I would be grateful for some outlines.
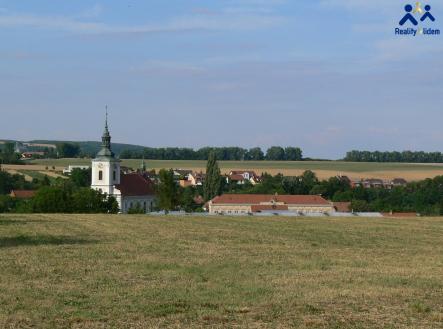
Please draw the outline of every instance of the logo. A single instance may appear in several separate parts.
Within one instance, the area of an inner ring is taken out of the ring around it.
[[[431,12],[432,7],[428,4],[423,7],[422,2],[416,2],[414,6],[407,4],[404,8],[405,13],[403,17],[399,22],[399,25],[403,28],[395,28],[395,35],[408,35],[412,36],[425,35],[425,36],[440,35],[440,30],[433,28],[430,24],[434,23],[436,19]]]

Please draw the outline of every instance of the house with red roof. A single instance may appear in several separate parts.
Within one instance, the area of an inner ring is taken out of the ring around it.
[[[10,192],[10,196],[13,198],[20,199],[30,199],[34,197],[36,192],[37,191],[31,190],[13,190]]]
[[[262,212],[279,212],[314,213],[328,213],[336,211],[333,204],[320,196],[316,195],[266,195],[244,194],[224,194],[214,198],[208,202],[208,211],[212,214],[244,214]]]
[[[253,185],[254,185],[261,182],[261,177],[257,175],[254,171],[235,170],[230,172],[226,177],[226,181],[228,184],[232,182],[241,185],[245,184],[245,182],[249,182]]]

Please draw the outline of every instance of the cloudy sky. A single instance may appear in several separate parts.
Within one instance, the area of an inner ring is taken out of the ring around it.
[[[267,148],[272,145],[301,146],[306,156],[340,158],[350,149],[443,151],[443,36],[423,37],[394,36],[394,30],[403,14],[404,1],[382,0],[109,0],[103,1],[69,0],[0,0],[0,138],[25,140],[36,139],[99,140],[102,130],[105,104],[109,106],[112,141],[153,146],[235,146]],[[443,4],[434,0],[432,11],[437,20],[430,26],[443,29]]]

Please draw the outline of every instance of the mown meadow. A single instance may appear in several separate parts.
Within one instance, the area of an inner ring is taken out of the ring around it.
[[[0,215],[0,328],[317,328],[443,328],[443,218],[377,219],[365,218],[197,217],[98,215]]]

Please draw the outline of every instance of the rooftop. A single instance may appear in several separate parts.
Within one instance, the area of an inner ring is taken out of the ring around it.
[[[263,203],[272,202],[288,204],[292,204],[315,205],[330,205],[330,202],[329,202],[320,196],[314,195],[276,195],[234,194],[224,194],[216,197],[212,200],[213,204],[259,204]]]
[[[122,174],[120,180],[120,184],[116,185],[116,188],[120,191],[122,195],[127,196],[136,196],[153,195],[154,193],[153,183],[149,179],[144,177],[140,174],[136,173],[132,173],[130,174]]]

